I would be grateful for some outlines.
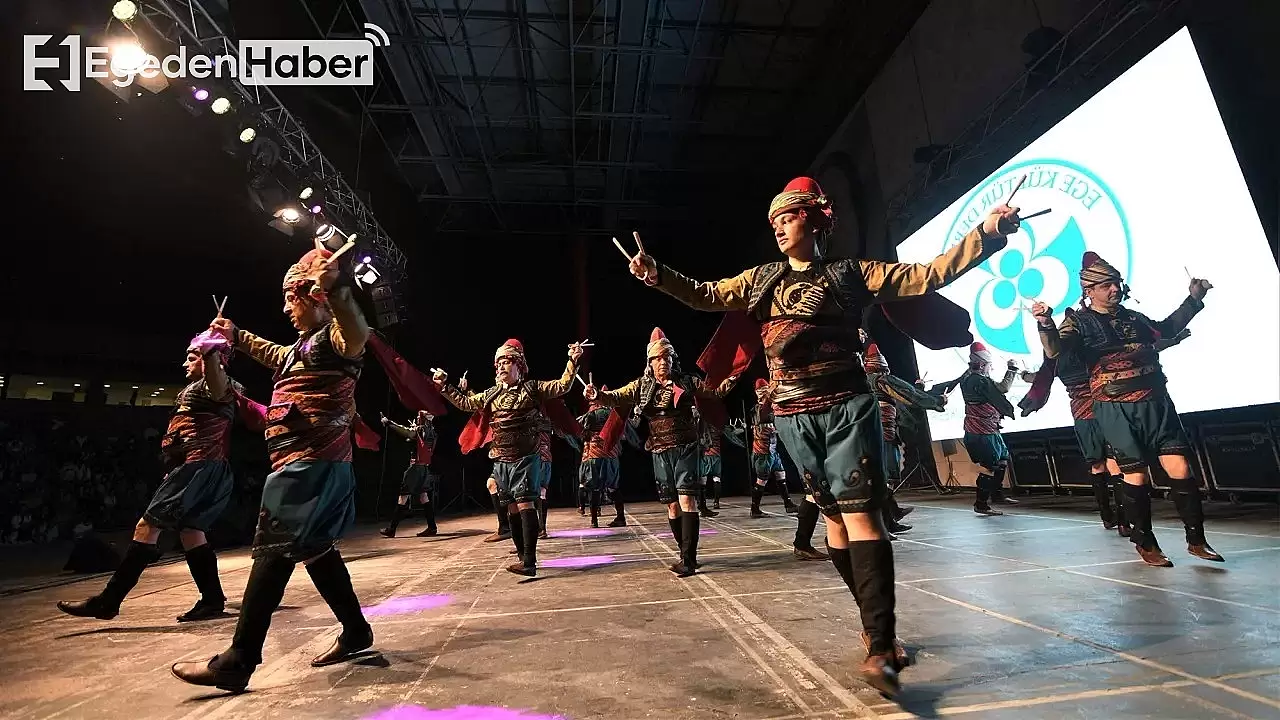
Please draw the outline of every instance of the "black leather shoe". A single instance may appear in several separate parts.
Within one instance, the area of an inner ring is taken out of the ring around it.
[[[373,644],[373,630],[369,628],[363,632],[350,635],[344,631],[327,650],[314,658],[311,662],[312,667],[323,667],[335,664],[351,659],[355,655],[369,649]]]
[[[175,663],[171,667],[171,672],[176,678],[193,685],[211,687],[237,693],[245,691],[253,670],[240,667],[215,668],[218,655],[206,661],[186,662]]]
[[[417,537],[432,537],[437,535],[438,531],[435,526],[431,526],[416,534]]]
[[[67,614],[79,617],[86,617],[107,620],[115,619],[119,612],[119,606],[111,607],[97,595],[82,601],[59,601],[57,605],[58,609]]]
[[[225,601],[221,602],[207,602],[201,598],[190,610],[176,618],[178,622],[188,622],[201,621],[226,617],[230,617],[225,611]]]

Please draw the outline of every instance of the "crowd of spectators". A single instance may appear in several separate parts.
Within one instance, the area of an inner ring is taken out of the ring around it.
[[[142,513],[164,473],[160,453],[160,441],[168,421],[170,408],[91,406],[41,401],[12,400],[0,402],[0,544],[48,543],[72,539],[90,532],[111,533],[130,529]],[[237,467],[237,491],[218,528],[229,542],[243,542],[246,529],[253,527],[263,471],[250,462],[246,468]],[[236,459],[236,440],[233,434],[233,464]]]

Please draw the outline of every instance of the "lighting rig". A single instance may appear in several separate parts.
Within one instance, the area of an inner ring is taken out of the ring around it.
[[[158,73],[152,79],[136,74],[134,84],[156,95],[172,88],[177,102],[195,117],[210,113],[223,136],[223,150],[246,161],[250,203],[269,217],[265,224],[287,236],[302,235],[310,245],[315,238],[333,250],[357,237],[355,276],[358,285],[372,293],[380,328],[400,322],[404,314],[393,287],[406,280],[406,258],[338,170],[325,158],[307,132],[266,85],[244,86],[235,76],[190,80],[175,80]],[[238,40],[227,34],[198,0],[149,0],[145,3],[121,0],[113,4],[105,35],[111,69],[126,74],[141,67],[149,53],[160,58],[179,46],[212,57],[237,54]],[[131,85],[120,89],[109,78],[99,78],[100,83],[123,101],[142,95]]]

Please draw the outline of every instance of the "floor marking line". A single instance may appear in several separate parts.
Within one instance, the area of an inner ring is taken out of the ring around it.
[[[437,574],[453,565],[463,555],[480,547],[483,542],[483,537],[478,537],[469,544],[459,548],[445,559],[426,568],[417,580],[396,586],[394,590],[381,598],[375,604],[381,604],[394,599],[410,595],[419,587]],[[267,678],[279,671],[297,662],[298,657],[308,655],[307,649],[341,630],[341,623],[332,623],[325,631],[287,652],[280,658],[269,664],[260,667],[255,674],[259,679]],[[214,706],[205,705],[183,716],[180,720],[195,720],[202,717],[213,718],[223,716],[242,703],[248,695],[236,695]],[[261,692],[252,694],[261,697]]]
[[[1062,566],[1056,570],[1065,573],[1125,585],[1182,596],[1205,601],[1234,606],[1267,613],[1280,614],[1280,608],[1272,608],[1207,596],[1120,579],[1082,572]],[[1045,566],[1028,561],[958,548],[943,546],[921,541],[899,538],[899,541],[919,545],[936,549],[1026,565],[1049,570],[1053,566]],[[1255,548],[1251,550],[1258,551],[1280,549],[1280,548]]]
[[[1094,525],[1098,524],[1100,520],[1082,520],[1016,511],[1012,512],[1005,510],[1004,515],[1012,517],[1022,517],[1053,520]],[[1280,540],[1280,535],[1265,535],[1219,531],[1206,528],[1206,534],[1211,535],[1218,535],[1244,537],[1272,540]],[[972,509],[964,508],[959,508],[940,505],[918,504],[914,506],[937,510],[953,512],[972,513]],[[1185,528],[1172,526],[1153,525],[1154,530],[1173,532],[1180,532]]]
[[[1214,702],[1170,687],[1163,687],[1160,691],[1184,702],[1239,720],[1255,720],[1251,717]]]
[[[702,573],[693,575],[730,605],[734,611],[764,633],[774,645],[794,663],[825,687],[829,693],[849,710],[854,711],[860,717],[874,717],[875,713],[851,692],[837,681],[764,620],[726,590],[712,578]],[[785,547],[791,547],[772,539],[759,536],[763,539]]]
[[[748,657],[769,677],[779,686],[793,704],[806,716],[812,712],[811,706],[804,700],[803,696],[782,679],[771,663],[764,660],[750,643],[743,639],[736,629],[719,614],[712,611],[705,601],[701,603],[709,616],[734,640]],[[650,546],[651,541],[656,543],[670,557],[675,554],[655,537],[639,520],[632,516],[632,521],[644,532],[645,536],[637,535],[636,538],[643,548],[651,552],[654,559],[665,564],[661,554]],[[691,591],[687,584],[681,583],[683,589],[686,593]]]
[[[1226,692],[1280,710],[1280,701],[1276,701],[1248,691],[1236,688],[1219,681],[1195,675],[1170,665],[1131,654],[1091,640],[1048,628],[1005,614],[914,586],[909,586],[915,591],[955,605],[974,612],[996,618],[1005,622],[1080,644],[1142,666],[1150,668]]]

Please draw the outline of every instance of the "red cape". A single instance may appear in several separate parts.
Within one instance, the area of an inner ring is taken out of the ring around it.
[[[376,333],[371,333],[367,344],[382,367],[402,404],[411,411],[425,410],[434,416],[441,416],[447,413],[447,405],[432,379],[411,365]]]

